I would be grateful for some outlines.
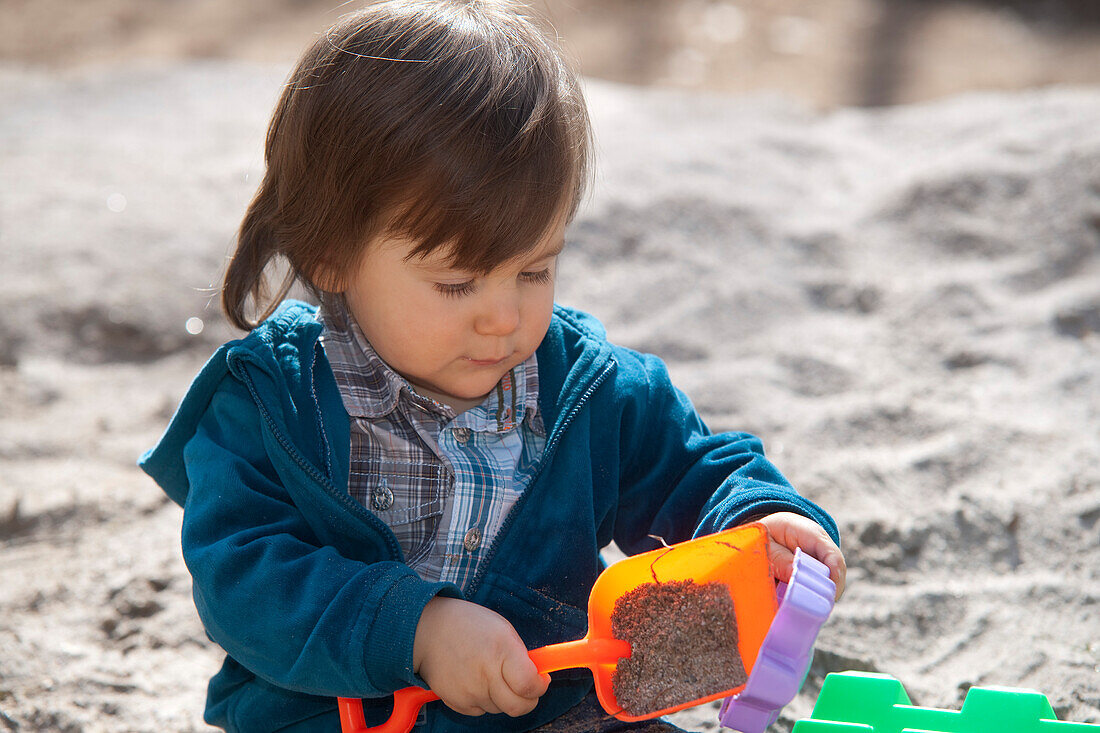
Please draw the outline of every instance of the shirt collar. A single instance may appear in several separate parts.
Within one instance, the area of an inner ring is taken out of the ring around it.
[[[332,296],[323,298],[317,316],[323,327],[321,340],[348,413],[353,417],[376,418],[389,414],[395,409],[402,389],[408,387],[407,381],[395,372],[379,357],[347,310],[342,297]]]
[[[481,404],[461,414],[454,420],[453,427],[464,427],[477,431],[502,433],[514,429],[517,424],[524,423],[541,434],[543,430],[538,413],[538,372],[536,355],[532,354],[529,358],[505,374]]]

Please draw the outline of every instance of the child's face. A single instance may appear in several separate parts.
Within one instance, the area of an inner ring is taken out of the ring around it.
[[[543,238],[531,252],[480,277],[449,267],[444,252],[435,251],[425,258],[405,259],[414,244],[403,239],[383,237],[371,243],[344,293],[349,308],[367,339],[382,359],[424,395],[462,411],[477,405],[509,370],[528,358],[536,349],[548,330],[552,314],[557,257],[563,246],[565,224],[564,220]]]

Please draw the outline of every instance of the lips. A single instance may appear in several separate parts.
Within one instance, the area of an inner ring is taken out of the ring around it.
[[[482,366],[493,366],[504,362],[509,356],[503,356],[503,357],[488,359],[476,359],[467,357],[468,361],[475,365]]]

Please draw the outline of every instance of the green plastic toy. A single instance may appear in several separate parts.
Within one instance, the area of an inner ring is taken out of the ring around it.
[[[1100,733],[1100,725],[1059,721],[1046,697],[1037,691],[1000,687],[971,687],[960,710],[956,711],[913,706],[901,683],[888,675],[853,672],[827,674],[810,719],[799,720],[791,733],[967,733]]]

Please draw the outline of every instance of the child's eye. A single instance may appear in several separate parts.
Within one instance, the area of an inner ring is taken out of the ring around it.
[[[433,286],[438,292],[445,296],[452,297],[459,297],[472,294],[476,289],[474,281],[470,280],[462,283],[434,283]]]
[[[521,278],[530,283],[539,284],[549,283],[552,278],[550,267],[540,271],[534,272],[525,272],[521,273]]]

